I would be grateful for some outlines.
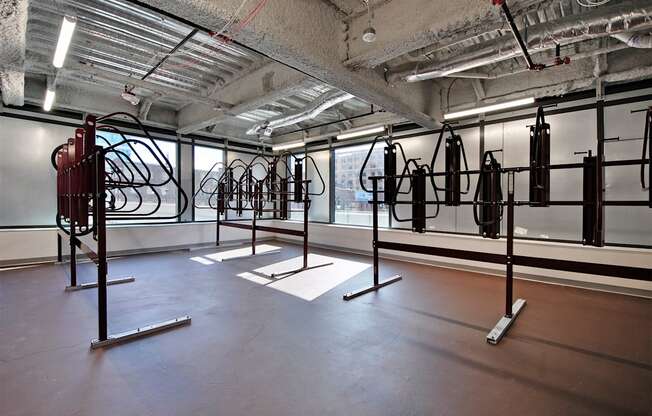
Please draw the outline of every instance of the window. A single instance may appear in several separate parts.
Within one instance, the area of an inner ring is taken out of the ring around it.
[[[361,187],[359,179],[360,170],[371,145],[362,145],[337,149],[335,151],[335,222],[344,224],[361,225],[372,225],[372,205],[368,203],[372,196]],[[370,176],[383,175],[384,163],[383,146],[376,146],[369,159],[365,173],[365,188],[371,190],[372,186],[371,181],[366,179]],[[389,227],[388,210],[384,205],[379,205],[378,225],[382,227]],[[378,181],[378,191],[383,189],[382,181]]]
[[[111,152],[107,156],[107,172],[113,165],[126,172],[125,166],[128,166],[133,173],[136,181],[142,180],[141,175],[135,168],[139,169],[145,176],[149,170],[151,176],[150,183],[162,185],[138,188],[138,192],[132,188],[127,188],[120,192],[113,191],[113,195],[116,199],[116,205],[123,203],[126,196],[126,205],[121,211],[126,211],[132,208],[136,208],[142,197],[142,205],[132,215],[143,215],[155,211],[149,218],[166,217],[177,215],[178,189],[174,182],[170,181],[168,173],[164,170],[163,166],[168,166],[172,168],[172,174],[176,179],[177,143],[159,140],[154,140],[156,146],[152,145],[149,139],[135,136],[125,135],[129,139],[135,140],[141,143],[122,144],[115,149],[122,153]],[[97,144],[103,146],[117,143],[124,140],[119,134],[101,131],[97,135]],[[111,223],[139,222],[141,220],[112,220]],[[125,165],[124,157],[129,157],[129,162]],[[160,196],[160,207],[156,209],[158,202]],[[170,219],[165,221],[176,221],[176,219]]]
[[[314,166],[311,161],[307,161],[307,173],[308,177],[311,181],[310,186],[310,192],[314,194],[310,196],[311,202],[309,213],[309,220],[313,221],[328,222],[330,219],[330,197],[329,180],[330,158],[330,150],[321,150],[323,151],[310,152],[309,155],[314,161]],[[318,173],[315,167],[320,171]],[[323,191],[323,194],[317,195]]]
[[[309,220],[313,221],[328,222],[330,218],[329,211],[329,196],[330,192],[329,187],[329,166],[330,150],[313,152],[308,153],[309,158],[303,159],[303,168],[304,178],[311,181],[309,185],[310,199]],[[294,220],[303,221],[303,204],[294,203],[292,202],[289,207],[296,212],[290,212],[290,218]],[[289,166],[293,171],[294,167],[294,157],[290,156],[288,159]],[[296,157],[300,159],[304,158],[306,154],[297,154]],[[315,170],[319,168],[319,173]],[[316,194],[323,193],[320,195]]]
[[[478,228],[473,218],[473,210],[471,205],[450,206],[440,205],[436,218],[427,218],[426,223],[427,230],[438,232],[478,233]],[[420,158],[417,163],[430,165],[439,135],[438,133],[414,137],[394,139],[394,143],[399,144],[405,152],[407,158]],[[461,136],[469,169],[474,170],[478,169],[479,161],[479,128],[472,128],[460,129],[456,128],[455,133]],[[397,221],[396,218],[409,220],[412,216],[412,204],[396,204],[395,209],[396,217],[392,216],[392,228],[412,230],[412,221]],[[451,136],[448,132],[443,137],[434,167],[435,172],[445,172],[445,139]],[[437,197],[429,179],[426,182],[426,197],[427,201],[442,200],[446,197],[444,190],[438,190]],[[478,175],[470,175],[469,192],[461,195],[462,201],[472,201]],[[437,212],[437,207],[429,204],[426,208],[426,217],[433,217]],[[412,201],[412,192],[397,195],[397,201]],[[399,173],[403,172],[404,164],[402,157],[398,153],[396,168]],[[434,181],[440,189],[446,185],[444,177],[437,177]],[[404,179],[400,191],[406,193],[409,189],[409,179]],[[462,191],[466,191],[467,179],[463,174],[461,180]],[[410,173],[415,168],[412,164],[409,168]],[[463,161],[460,168],[464,169]]]
[[[303,203],[289,202],[289,207],[290,211],[289,216],[290,219],[299,221],[303,221],[304,216],[303,211]],[[295,159],[301,159],[305,157],[305,154],[301,153],[303,154],[298,154],[287,157],[287,162],[289,170],[291,170],[291,175],[295,175],[294,174]],[[294,201],[294,183],[290,183],[288,186],[290,193],[288,196],[289,201]],[[306,162],[304,159],[303,166],[303,178],[294,178],[297,180],[302,180],[307,179]],[[288,173],[288,178],[290,175]]]
[[[196,221],[216,220],[216,213],[214,209],[209,208],[208,200],[210,195],[205,192],[213,192],[217,185],[216,180],[221,176],[224,169],[224,150],[201,146],[194,146],[194,192],[196,193],[194,213]],[[215,207],[216,201],[213,197],[210,202]],[[200,191],[201,182],[204,181],[204,185]]]
[[[641,157],[642,143],[645,121],[645,112],[635,112],[652,105],[652,99],[648,101],[615,106],[609,106],[605,108],[605,134],[607,138],[620,136],[621,140],[605,142],[605,159],[610,160],[618,160],[637,159]],[[607,206],[605,210],[605,234],[607,243],[616,243],[652,245],[652,222],[650,218],[650,208],[643,206]],[[606,200],[631,200],[644,201],[648,199],[648,191],[643,189],[640,182],[640,164],[630,166],[612,166],[605,169]],[[647,176],[651,165],[647,165],[644,171],[647,186],[649,186]]]
[[[0,190],[3,194],[0,198],[0,226],[21,226],[54,225],[56,213],[56,172],[50,161],[51,154],[55,147],[65,142],[74,132],[72,128],[43,122],[23,120],[0,116],[0,140],[2,148],[0,152]]]

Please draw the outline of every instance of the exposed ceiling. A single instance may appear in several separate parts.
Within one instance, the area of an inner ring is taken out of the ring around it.
[[[99,112],[118,110],[133,112],[148,123],[174,128],[181,134],[195,133],[255,141],[271,134],[273,141],[333,133],[368,123],[410,121],[426,127],[435,127],[445,111],[527,95],[548,96],[595,87],[597,79],[612,83],[652,77],[651,31],[652,27],[652,3],[647,0],[508,0],[511,13],[534,62],[552,66],[542,71],[529,71],[503,14],[490,0],[370,0],[370,4],[357,0],[193,0],[178,2],[160,0],[14,0],[3,6],[0,23],[4,39],[0,48],[0,90],[5,104],[41,103],[46,85],[57,86],[56,107]],[[77,28],[63,69],[56,71],[51,64],[63,15],[77,16]],[[119,98],[125,87],[140,99],[137,107]],[[378,34],[374,43],[363,42],[361,35],[371,24]],[[561,59],[568,56],[571,63],[553,67],[557,43]]]
[[[90,82],[106,86],[107,90],[119,94],[127,83],[123,81],[127,76],[139,80],[159,62],[178,44],[194,30],[190,27],[121,1],[109,0],[73,0],[60,3],[53,1],[31,1],[27,31],[27,63],[29,72],[49,74],[53,71],[51,63],[63,15],[72,15],[77,17],[76,31],[68,53],[66,65],[59,75],[59,79],[71,82]],[[234,44],[218,43],[205,33],[200,32],[195,34],[162,64],[146,78],[147,84],[135,85],[134,93],[143,98],[156,98],[157,103],[177,110],[199,98],[208,100],[215,90],[266,61],[261,55]]]

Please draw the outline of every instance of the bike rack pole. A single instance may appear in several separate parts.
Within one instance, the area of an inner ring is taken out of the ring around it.
[[[107,306],[107,270],[106,247],[106,235],[105,188],[104,171],[105,173],[105,161],[103,151],[100,149],[95,155],[96,173],[95,178],[96,182],[94,211],[96,212],[97,249],[98,261],[97,263],[98,277],[98,336],[99,341],[106,341],[108,337]]]
[[[513,245],[514,241],[513,237],[514,227],[514,194],[513,189],[514,173],[510,172],[508,175],[508,196],[507,219],[507,240],[506,249],[507,253],[506,262],[506,305],[505,316],[511,318],[513,314],[512,304],[513,298]]]
[[[373,253],[373,283],[376,287],[379,283],[379,265],[378,250],[377,243],[379,239],[378,236],[378,199],[377,195],[378,181],[373,179],[372,188],[372,195],[373,199],[372,210],[372,223],[373,231],[372,229]]]
[[[494,345],[498,343],[507,332],[522,310],[526,303],[526,299],[518,299],[513,304],[513,273],[514,255],[513,251],[514,233],[514,171],[509,171],[508,176],[507,226],[506,265],[506,281],[505,304],[505,313],[504,315],[486,337],[487,342]]]
[[[57,262],[60,263],[62,262],[62,257],[63,259],[62,252],[62,240],[60,235],[58,233],[57,235]]]
[[[70,238],[69,242],[70,248],[70,286],[77,286],[76,271],[76,261],[75,230],[75,220],[72,207],[73,206],[72,193],[72,189],[71,182],[72,174],[69,170],[67,174],[68,184],[68,198],[69,202],[68,205],[69,209],[70,227]]]
[[[310,202],[308,194],[308,186],[310,185],[306,182],[306,190],[304,194],[303,207],[303,267],[304,269],[308,267],[308,222],[309,204]]]
[[[372,208],[373,228],[372,232],[373,256],[373,285],[355,292],[351,292],[347,293],[343,296],[343,300],[347,301],[368,293],[376,291],[383,287],[396,282],[402,280],[402,275],[395,275],[382,282],[379,281],[379,253],[378,244],[379,240],[378,225],[378,186],[377,184],[378,178],[372,177]]]
[[[219,209],[216,209],[216,246],[218,246],[219,248],[220,242],[220,214]],[[226,214],[226,209],[225,212]]]
[[[252,232],[252,239],[251,241],[252,255],[256,255],[256,213],[254,209],[252,212],[252,228],[251,226]]]

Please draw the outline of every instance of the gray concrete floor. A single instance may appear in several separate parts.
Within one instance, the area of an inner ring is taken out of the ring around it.
[[[371,268],[310,302],[238,277],[238,273],[300,255],[300,247],[275,242],[283,247],[281,253],[240,261],[204,265],[188,260],[199,253],[180,252],[132,256],[109,261],[112,277],[134,275],[137,282],[109,288],[109,320],[112,333],[186,314],[193,316],[191,325],[103,350],[89,351],[89,341],[96,336],[96,290],[64,293],[68,273],[64,266],[50,265],[0,271],[0,416],[35,415],[407,415],[652,415],[652,300],[517,280],[515,293],[529,302],[506,338],[497,347],[486,344],[484,337],[502,313],[504,280],[484,275],[383,260],[380,274],[403,273],[405,280],[349,302],[342,302],[342,294],[370,283]],[[370,263],[370,258],[317,249],[316,253]],[[80,265],[82,280],[95,280],[93,264]]]

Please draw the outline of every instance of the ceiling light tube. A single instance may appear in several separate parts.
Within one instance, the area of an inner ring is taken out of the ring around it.
[[[64,16],[62,23],[56,48],[54,55],[53,62],[54,67],[59,68],[63,67],[64,62],[68,51],[75,28],[77,19],[72,16]]]
[[[50,111],[52,107],[55,97],[55,91],[50,89],[46,90],[45,98],[43,104],[43,109],[46,111]]]
[[[523,106],[535,103],[535,97],[530,97],[528,98],[511,101],[497,104],[460,111],[458,112],[448,113],[444,115],[444,119],[447,120],[455,119],[480,114],[493,112],[501,110]]]
[[[274,152],[282,150],[286,150],[305,146],[305,144],[302,140],[298,142],[294,142],[286,143],[275,145],[272,146],[272,149]]]
[[[368,128],[358,130],[350,131],[338,135],[335,137],[339,140],[342,140],[360,137],[367,136],[378,133],[384,133],[386,129],[385,126],[380,126],[376,127]]]

